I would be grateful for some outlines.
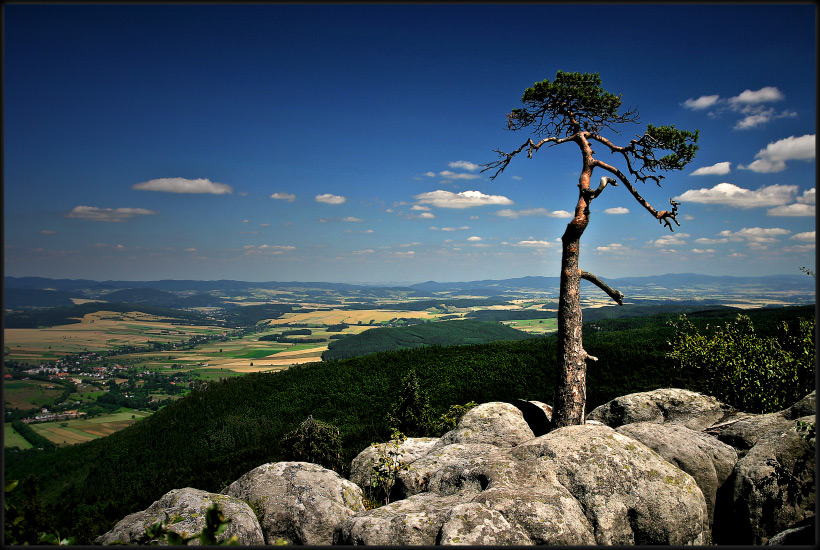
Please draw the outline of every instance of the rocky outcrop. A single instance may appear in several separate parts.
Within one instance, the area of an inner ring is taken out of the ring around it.
[[[683,425],[670,423],[660,425],[653,423],[642,422],[619,426],[616,431],[639,441],[656,452],[668,462],[692,476],[706,499],[710,527],[713,521],[715,504],[718,489],[730,476],[738,459],[735,449],[712,436],[687,428]]]
[[[332,543],[334,528],[352,515],[364,511],[361,488],[332,471],[315,464],[303,462],[280,462],[262,465],[247,473],[227,487],[222,493],[244,500],[256,508],[266,544],[273,544],[279,539],[292,544],[315,545]]]
[[[301,462],[268,463],[246,473],[218,496],[189,488],[170,492],[143,512],[128,516],[97,542],[137,542],[147,527],[165,517],[182,519],[170,527],[188,535],[201,532],[204,513],[212,501],[218,502],[232,525],[222,538],[237,535],[241,545],[282,542],[297,544],[431,545],[435,544],[504,545],[534,544],[551,545],[720,544],[758,544],[813,540],[815,477],[814,392],[778,414],[756,415],[735,411],[711,397],[680,389],[662,389],[619,397],[591,412],[585,425],[548,430],[551,410],[544,403],[522,401],[485,403],[466,412],[454,430],[439,438],[409,438],[398,446],[406,468],[399,472],[390,504],[365,511],[361,488],[369,488],[374,464],[386,444],[365,449],[351,464],[351,482],[318,465]]]
[[[668,388],[622,396],[596,408],[587,415],[587,419],[599,421],[608,426],[615,428],[622,425],[640,422],[665,423],[674,423],[682,425],[693,430],[700,430],[715,424],[734,413],[733,409],[712,397],[684,389]]]
[[[214,503],[218,504],[222,513],[230,522],[226,531],[217,537],[217,541],[224,541],[236,536],[238,544],[245,546],[264,544],[261,527],[252,509],[246,502],[233,497],[190,488],[171,490],[143,511],[130,514],[120,521],[108,532],[96,539],[94,543],[103,545],[124,544],[130,545],[149,542],[140,540],[146,533],[147,529],[160,521],[171,531],[184,537],[188,537],[199,534],[205,527],[206,510]],[[199,544],[196,539],[192,544]]]

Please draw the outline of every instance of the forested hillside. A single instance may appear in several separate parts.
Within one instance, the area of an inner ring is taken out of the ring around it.
[[[451,404],[520,399],[552,402],[556,344],[552,336],[477,345],[432,347],[377,353],[350,359],[310,364],[277,373],[259,373],[210,383],[130,427],[99,440],[49,451],[6,451],[6,479],[38,478],[40,508],[52,528],[86,537],[103,532],[128,513],[143,509],[168,490],[190,486],[216,492],[249,470],[264,463],[283,460],[286,454],[280,440],[309,415],[338,427],[343,439],[345,464],[372,442],[390,439],[387,416],[399,396],[402,378],[414,369],[436,415],[444,413]],[[622,319],[604,319],[585,325],[585,348],[600,361],[589,364],[587,379],[588,410],[620,395],[662,387],[691,387],[690,381],[681,379],[665,357],[673,331],[665,316]],[[748,312],[763,335],[780,320],[814,316],[813,306]],[[698,326],[720,323],[734,314],[690,313],[689,318]]]
[[[429,346],[446,346],[485,343],[502,340],[518,340],[532,338],[530,334],[496,323],[491,323],[472,320],[456,320],[443,322],[418,324],[406,327],[395,327],[371,329],[356,335],[350,335],[330,343],[327,350],[321,355],[324,361],[349,358],[380,351],[414,348]]]

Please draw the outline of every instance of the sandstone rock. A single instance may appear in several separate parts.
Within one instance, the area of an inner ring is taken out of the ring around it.
[[[789,421],[791,425],[787,430],[773,430],[760,437],[752,448],[737,462],[732,477],[732,509],[727,514],[721,529],[715,531],[715,542],[730,544],[764,544],[771,537],[795,523],[814,515],[815,495],[815,439],[807,440],[802,432],[796,430],[797,421]],[[815,422],[815,416],[807,416],[797,419],[803,422]]]
[[[373,465],[377,464],[378,456],[379,451],[383,450],[387,443],[379,443],[376,448],[369,446],[356,456],[351,463],[351,467],[349,479],[365,490],[371,487],[371,477]],[[408,438],[398,446],[401,453],[400,460],[408,464],[426,455],[439,440],[438,438]]]
[[[737,450],[739,457],[743,457],[749,449],[753,447],[761,437],[771,433],[782,433],[792,426],[793,422],[785,418],[781,412],[758,415],[741,413],[737,421],[713,428],[709,428],[708,432],[713,434],[721,441],[731,446]]]
[[[220,494],[216,494],[192,488],[184,488],[170,491],[143,511],[130,514],[120,521],[109,531],[95,540],[95,544],[108,545],[119,543],[132,545],[137,544],[148,528],[159,521],[164,521],[169,530],[185,537],[198,534],[205,528],[205,513],[212,504],[217,503],[223,515],[232,521],[224,533],[216,538],[220,541],[227,540],[236,535],[239,545],[260,545],[264,543],[261,527],[251,507],[245,502],[233,497]],[[197,539],[190,544],[201,544]],[[178,522],[170,524],[178,518]]]
[[[767,545],[802,545],[814,547],[816,543],[815,530],[816,516],[812,516],[793,525],[789,528],[779,533],[768,540]]]
[[[422,493],[389,504],[385,506],[357,514],[341,523],[337,528],[333,538],[334,544],[395,545],[435,545],[446,516],[450,509],[461,502],[459,495],[442,496],[430,493]]]
[[[691,430],[681,425],[642,422],[628,424],[618,427],[616,431],[639,441],[659,454],[670,463],[694,477],[705,498],[711,527],[714,516],[715,501],[718,489],[731,474],[738,459],[737,452],[730,446],[709,435]]]
[[[503,402],[490,402],[479,405],[468,411],[459,421],[455,429],[446,433],[434,447],[441,447],[456,443],[480,443],[494,445],[500,447],[512,447],[535,437],[533,432],[524,418],[522,411],[512,404]]]
[[[496,446],[484,443],[452,444],[442,447],[436,446],[424,456],[409,464],[406,470],[399,472],[396,485],[397,498],[403,498],[429,490],[428,485],[436,487],[441,485],[441,477],[453,473],[457,474],[463,471],[474,467],[482,463],[485,456],[497,450]],[[437,491],[444,494],[451,492],[446,489]]]
[[[598,421],[613,428],[626,424],[638,422],[669,423],[679,424],[694,430],[701,430],[716,423],[733,412],[732,408],[720,402],[713,397],[682,389],[667,388],[631,394],[617,398],[596,408],[586,416],[590,419]]]
[[[708,517],[706,501],[696,482],[690,475],[675,467],[640,442],[604,426],[581,425],[561,428],[511,449],[511,455],[520,460],[545,460],[563,486],[578,500],[593,528],[596,542],[600,545],[667,544],[702,544],[708,529]]]
[[[442,545],[460,544],[465,545],[519,545],[531,543],[529,537],[519,529],[509,523],[501,513],[476,502],[460,504],[450,509],[445,516],[441,529],[438,543]]]
[[[782,414],[786,419],[793,420],[806,416],[814,415],[816,410],[816,391],[812,391],[812,392],[788,408],[782,411]]]
[[[261,465],[245,474],[225,489],[223,493],[239,498],[253,505],[259,511],[259,520],[266,544],[272,544],[279,538],[292,544],[316,545],[332,543],[335,527],[356,513],[364,511],[361,489],[356,484],[341,477],[337,473],[315,464],[303,462],[280,462]]]

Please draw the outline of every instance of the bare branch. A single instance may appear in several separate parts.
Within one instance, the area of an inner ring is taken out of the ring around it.
[[[586,271],[581,271],[581,278],[593,283],[605,292],[619,305],[623,305],[624,294],[618,290],[613,289],[596,276]]]
[[[561,144],[572,140],[576,137],[574,135],[566,138],[551,137],[545,138],[536,143],[530,138],[518,148],[510,153],[505,153],[499,150],[493,151],[499,154],[500,159],[494,162],[481,165],[485,167],[481,172],[493,169],[498,168],[494,175],[490,176],[490,180],[495,179],[507,166],[511,161],[514,156],[520,153],[526,148],[528,158],[532,158],[532,154],[545,144],[550,142],[554,145]]]

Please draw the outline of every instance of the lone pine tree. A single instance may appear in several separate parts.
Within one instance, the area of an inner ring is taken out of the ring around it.
[[[499,160],[485,165],[484,171],[496,170],[490,179],[497,177],[518,153],[526,151],[529,158],[545,144],[550,146],[575,143],[580,149],[582,163],[578,184],[579,194],[573,217],[562,236],[562,253],[558,323],[558,358],[559,366],[553,408],[553,423],[555,427],[583,424],[586,399],[586,360],[597,360],[582,348],[582,313],[580,299],[580,280],[585,279],[602,289],[621,306],[624,294],[611,288],[597,277],[579,269],[580,239],[589,223],[591,202],[601,194],[608,185],[617,186],[620,181],[641,205],[660,222],[673,231],[672,222],[679,226],[677,219],[677,203],[670,199],[671,210],[656,210],[638,192],[633,183],[652,181],[659,186],[664,176],[657,171],[680,170],[692,160],[698,148],[699,131],[689,132],[670,126],[655,126],[648,124],[644,133],[620,147],[605,137],[605,133],[618,133],[622,125],[639,123],[637,110],[629,109],[619,114],[622,98],[604,90],[598,73],[570,73],[558,71],[554,81],[544,80],[525,90],[521,100],[525,108],[512,110],[506,117],[509,130],[531,129],[538,141],[531,137],[518,148],[508,153],[498,150]],[[593,143],[599,144],[624,162],[626,172],[594,156]],[[603,176],[597,188],[591,188],[590,181],[596,167],[615,177]]]

